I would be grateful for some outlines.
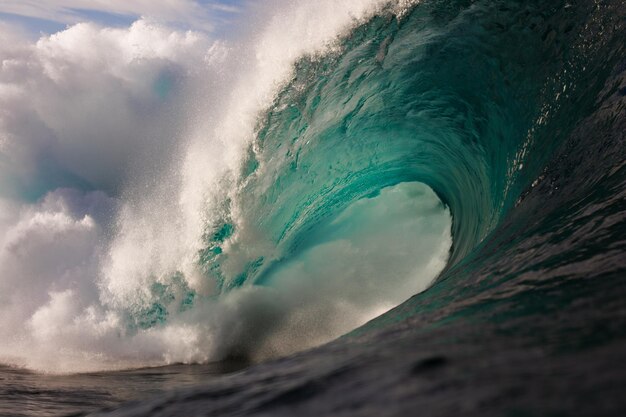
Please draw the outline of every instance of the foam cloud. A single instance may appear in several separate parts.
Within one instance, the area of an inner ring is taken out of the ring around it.
[[[179,31],[142,19],[128,27],[121,29],[104,28],[90,23],[82,23],[33,43],[9,26],[0,26],[0,337],[4,342],[0,354],[7,358],[20,351],[32,367],[44,368],[48,355],[40,350],[47,346],[53,350],[61,346],[82,356],[88,351],[101,352],[97,344],[107,338],[119,340],[121,317],[100,301],[99,279],[117,224],[117,217],[122,201],[128,200],[129,183],[144,190],[164,176],[176,157],[181,137],[185,135],[190,114],[199,106],[188,105],[200,79],[205,78],[220,47],[199,32]],[[67,370],[78,369],[66,362]],[[113,341],[109,352],[116,352]]]
[[[173,143],[184,128],[181,124],[185,110],[184,93],[188,80],[205,66],[206,53],[210,46],[209,39],[197,33],[173,31],[140,19],[128,29],[108,29],[85,23],[48,37],[44,37],[34,44],[17,40],[6,30],[0,32],[0,133],[0,192],[5,194],[22,192],[34,197],[42,195],[47,189],[62,186],[102,189],[112,193],[119,189],[125,177],[143,171],[134,167],[138,164],[151,165],[164,163]]]
[[[206,226],[222,214],[216,207],[226,198],[233,202],[232,218],[238,225],[240,244],[224,245],[234,263],[245,264],[251,253],[270,251],[268,238],[244,229],[258,219],[238,219],[236,177],[247,147],[254,138],[259,113],[269,106],[280,88],[292,78],[293,62],[304,54],[324,53],[338,34],[368,16],[382,0],[295,2],[283,0],[256,7],[249,34],[236,41],[213,40],[204,32],[178,30],[145,17],[125,28],[109,28],[84,22],[33,42],[13,28],[0,25],[0,341],[0,361],[46,371],[67,372],[214,360],[233,354],[262,358],[315,345],[345,332],[425,286],[444,264],[450,237],[446,213],[439,205],[435,217],[409,219],[403,229],[439,238],[441,245],[417,246],[423,255],[401,259],[420,262],[425,272],[420,280],[379,292],[376,283],[386,272],[369,261],[385,264],[365,236],[336,236],[335,240],[320,242],[279,272],[275,288],[251,286],[219,295],[197,265]],[[196,2],[181,0],[167,2],[59,0],[41,4],[33,1],[3,2],[0,11],[71,21],[71,8],[183,18],[205,19]],[[191,310],[175,303],[157,306],[168,319],[164,322],[151,311],[159,298],[168,297],[163,288],[174,288],[178,296],[192,290],[197,297]],[[395,260],[394,278],[402,282],[416,267]],[[395,235],[383,235],[386,225],[371,232],[387,237],[383,246],[397,248]],[[361,265],[347,273],[344,262]],[[423,209],[408,204],[407,214]],[[319,261],[334,256],[336,263]]]

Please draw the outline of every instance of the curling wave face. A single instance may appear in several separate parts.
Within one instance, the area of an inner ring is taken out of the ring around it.
[[[83,370],[217,360],[233,355],[261,359],[320,344],[355,328],[424,289],[444,270],[434,289],[432,308],[443,308],[436,295],[450,292],[451,279],[481,265],[477,260],[498,240],[494,230],[520,229],[532,211],[517,211],[534,188],[559,189],[546,168],[580,121],[589,115],[619,56],[619,19],[605,10],[530,2],[506,6],[499,2],[430,1],[426,2],[344,2],[340,7],[329,1],[315,6],[315,19],[306,4],[283,6],[280,16],[266,10],[261,31],[250,34],[250,41],[235,46],[181,33],[173,42],[188,49],[175,48],[151,28],[147,50],[129,50],[126,62],[107,56],[105,73],[97,76],[101,85],[125,85],[117,98],[139,116],[153,111],[189,121],[179,142],[174,132],[159,131],[173,122],[155,117],[153,130],[136,135],[140,140],[109,149],[96,138],[92,149],[78,146],[83,126],[63,132],[45,105],[36,110],[50,118],[41,124],[61,140],[51,182],[31,181],[31,202],[7,199],[6,206],[17,206],[2,223],[7,232],[2,248],[3,289],[5,316],[1,331],[19,335],[0,350],[1,360],[46,370]],[[140,21],[127,32],[79,26],[40,41],[31,52],[41,61],[43,84],[54,90],[37,102],[59,100],[55,89],[67,81],[55,64],[59,59],[74,63],[72,41],[79,31],[124,50],[132,40],[145,35]],[[103,174],[104,168],[84,163],[85,157],[101,156],[103,147],[113,159],[126,147],[126,178]],[[418,314],[409,302],[361,331]],[[146,158],[143,148],[154,149],[150,137],[167,136]],[[16,169],[13,183],[29,184]],[[47,360],[61,348],[63,353],[54,365]],[[611,33],[592,30],[594,25],[614,28]],[[29,267],[24,260],[46,255]],[[138,121],[123,115],[130,127]],[[588,26],[576,23],[584,15]]]

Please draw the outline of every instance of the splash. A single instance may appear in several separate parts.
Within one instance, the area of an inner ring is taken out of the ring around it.
[[[260,151],[268,142],[268,124],[261,119],[288,105],[277,104],[284,91],[299,91],[300,62],[336,57],[348,48],[344,41],[352,29],[383,10],[397,20],[409,5],[385,5],[381,2],[352,1],[338,5],[329,1],[319,5],[278,3],[259,9],[251,31],[244,40],[215,40],[199,32],[182,32],[142,19],[127,29],[104,28],[84,23],[31,43],[3,27],[0,99],[5,110],[0,117],[0,186],[2,206],[0,252],[0,336],[5,341],[0,348],[2,362],[48,372],[73,372],[219,360],[240,355],[256,360],[289,353],[325,342],[362,324],[427,287],[445,265],[451,243],[449,211],[430,187],[414,180],[386,181],[350,192],[332,186],[324,192],[342,200],[312,198],[317,186],[295,190],[279,188],[291,178],[281,172],[286,166],[299,173],[291,154],[279,152],[276,160]],[[316,159],[323,164],[327,155],[320,151]],[[281,132],[274,140],[287,140]]]

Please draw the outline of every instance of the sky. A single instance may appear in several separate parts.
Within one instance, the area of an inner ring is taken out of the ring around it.
[[[138,19],[144,17],[182,29],[190,29],[207,32],[219,32],[227,30],[228,26],[241,14],[246,0],[168,0],[164,1],[144,0],[2,0],[0,4],[0,22],[17,25],[33,36],[55,33],[64,29],[69,25],[84,22],[93,22],[103,26],[114,27],[127,26]]]

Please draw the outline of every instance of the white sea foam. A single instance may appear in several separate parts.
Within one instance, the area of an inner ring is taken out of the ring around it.
[[[69,372],[224,359],[226,355],[243,354],[258,358],[287,353],[326,341],[360,324],[425,287],[444,265],[450,244],[449,216],[431,191],[413,199],[410,187],[388,192],[387,198],[348,208],[372,227],[318,242],[280,269],[269,287],[250,286],[199,302],[190,311],[171,313],[165,324],[140,331],[127,327],[127,314],[151,303],[151,285],[181,272],[188,286],[202,296],[214,294],[214,287],[199,270],[197,261],[205,225],[217,215],[210,209],[230,192],[247,145],[253,140],[257,118],[292,75],[292,63],[303,54],[321,53],[334,47],[333,39],[372,13],[383,1],[324,1],[275,2],[251,8],[247,33],[236,39],[215,39],[205,33],[175,30],[143,18],[128,28],[104,28],[84,22],[32,43],[9,26],[0,26],[0,346],[0,361],[49,372]],[[400,240],[374,220],[377,210],[391,211],[411,234]],[[250,245],[268,245],[263,235],[245,240]],[[234,245],[229,250],[248,250]]]

